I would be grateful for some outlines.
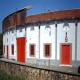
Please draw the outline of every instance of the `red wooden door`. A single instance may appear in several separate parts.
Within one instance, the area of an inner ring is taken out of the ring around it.
[[[70,65],[71,59],[71,45],[62,45],[61,48],[62,46],[61,50],[62,48],[61,53],[61,64]]]
[[[7,56],[6,54],[8,60],[9,56],[8,49],[8,44],[6,47],[6,52]]]
[[[17,38],[17,61],[20,62],[25,62],[25,37],[21,37],[23,38]]]

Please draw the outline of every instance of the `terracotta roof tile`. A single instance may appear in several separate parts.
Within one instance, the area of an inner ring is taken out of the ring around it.
[[[68,10],[58,11],[45,13],[39,14],[28,16],[26,16],[26,24],[29,23],[35,22],[48,20],[52,19],[56,19],[54,20],[59,19],[65,19],[78,18],[79,17],[80,19],[80,9],[75,9],[71,10]],[[10,26],[8,25],[9,26],[4,26],[4,21],[3,23],[3,30],[8,28]],[[14,24],[14,19],[12,23],[11,21],[11,26],[14,26],[13,22]],[[20,24],[19,21],[18,23]],[[10,14],[10,16],[11,16],[11,15]],[[18,19],[19,19],[19,18],[18,17]]]

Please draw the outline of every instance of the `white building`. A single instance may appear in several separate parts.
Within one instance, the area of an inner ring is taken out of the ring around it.
[[[51,66],[49,65],[60,66],[62,65],[67,66],[71,66],[76,67],[80,66],[80,9],[72,9],[74,10],[69,10],[61,11],[51,12],[34,15],[28,16],[26,16],[26,23],[24,19],[26,15],[22,16],[24,13],[25,12],[22,10],[18,11],[13,13],[6,17],[3,21],[3,39],[4,57],[8,59],[12,59],[17,61],[20,62],[30,63],[34,64],[45,65]],[[13,16],[16,15],[16,18]],[[23,11],[23,13],[21,12]]]

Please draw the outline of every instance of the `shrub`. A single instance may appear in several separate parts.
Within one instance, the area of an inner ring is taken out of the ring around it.
[[[0,72],[0,80],[25,80],[25,79],[19,76],[14,76],[8,75],[8,74],[4,72]]]

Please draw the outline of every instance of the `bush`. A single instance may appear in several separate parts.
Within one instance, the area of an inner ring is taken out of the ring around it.
[[[24,78],[17,76],[13,76],[12,75],[11,80],[26,80]]]
[[[24,80],[26,79],[19,77],[21,76],[11,76],[4,72],[0,72],[0,80]]]
[[[0,80],[9,80],[11,77],[5,73],[4,72],[0,72]]]

